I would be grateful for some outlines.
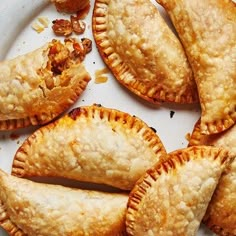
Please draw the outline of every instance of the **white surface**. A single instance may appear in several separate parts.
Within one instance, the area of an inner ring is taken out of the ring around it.
[[[191,132],[193,126],[199,117],[200,113],[199,107],[195,105],[178,105],[164,104],[161,106],[152,105],[140,99],[121,86],[110,73],[108,82],[101,84],[94,84],[94,75],[96,70],[106,67],[105,66],[96,49],[95,43],[93,41],[93,50],[86,58],[85,64],[92,77],[87,89],[73,107],[88,105],[95,103],[101,104],[106,107],[115,108],[137,116],[142,119],[150,126],[156,129],[157,133],[165,146],[168,152],[181,148],[186,147],[187,143],[185,135]],[[39,47],[53,38],[56,38],[51,29],[51,21],[60,18],[68,18],[70,15],[59,14],[51,4],[46,0],[0,0],[0,30],[1,34],[0,49],[0,60],[14,57],[17,55],[23,54]],[[29,128],[11,132],[6,132],[0,131],[0,168],[10,173],[12,161],[14,155],[17,149],[28,135],[33,132],[34,128]],[[50,21],[49,27],[39,34],[31,28],[31,24],[36,20],[38,16],[46,16]],[[87,37],[92,39],[91,24],[91,19],[94,1],[92,0],[90,12],[86,19],[87,23],[87,31],[80,37]],[[202,227],[197,235],[213,235]],[[13,133],[21,136],[13,141],[9,136]],[[173,118],[170,118],[170,110],[175,112]],[[1,229],[0,236],[7,235]],[[165,19],[168,19],[165,14],[162,9],[162,13],[165,15]]]

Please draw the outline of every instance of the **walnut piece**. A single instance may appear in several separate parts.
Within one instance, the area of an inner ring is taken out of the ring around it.
[[[77,34],[83,34],[86,28],[86,24],[76,16],[71,15],[71,17],[70,18],[73,31]]]
[[[57,19],[52,21],[53,25],[52,28],[55,34],[58,35],[67,36],[71,35],[73,31],[71,23],[69,20],[61,19]]]

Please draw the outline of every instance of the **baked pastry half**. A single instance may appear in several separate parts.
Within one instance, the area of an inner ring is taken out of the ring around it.
[[[74,189],[58,185],[54,185],[38,183],[25,179],[18,178],[7,174],[0,170],[0,226],[4,228],[10,235],[25,236],[25,235],[32,236],[38,235],[47,236],[69,235],[74,236],[87,235],[96,236],[104,235],[108,236],[113,235],[125,235],[125,213],[128,197],[126,194],[118,193],[107,193],[98,191]]]
[[[198,97],[197,90],[187,58],[181,44],[176,36],[167,25],[154,5],[148,0],[96,0],[94,8],[92,22],[93,34],[99,51],[101,56],[117,80],[136,95],[152,103],[159,103],[163,101],[179,103],[193,103],[198,101]]]
[[[7,130],[25,127],[31,125],[45,124],[53,119],[70,107],[78,98],[85,89],[90,79],[90,76],[81,62],[84,57],[84,49],[82,44],[74,39],[66,39],[64,44],[57,40],[53,40],[40,48],[26,54],[17,57],[13,59],[0,62],[0,130]]]
[[[128,204],[128,209],[126,215],[126,224],[128,235],[142,236],[147,235],[172,236],[192,236],[196,235],[197,231],[222,172],[229,161],[228,152],[222,149],[204,146],[198,146],[175,151],[169,154],[167,160],[161,161],[151,168],[146,173],[136,184],[130,194]]]
[[[230,154],[234,159],[232,163],[227,167],[223,173],[218,185],[209,205],[206,213],[202,221],[212,230],[219,235],[226,236],[232,236],[236,235],[236,157],[236,125],[235,125],[226,131],[220,134],[210,135],[201,135],[199,125],[199,121],[195,126],[192,135],[190,139],[189,145],[209,145],[218,147],[222,147],[228,150]]]
[[[234,2],[230,0],[190,0],[157,0],[167,11],[170,16],[184,47],[193,71],[195,80],[197,84],[202,113],[201,118],[201,126],[200,124],[201,133],[206,134],[218,133],[227,129],[235,123],[236,117],[236,32],[236,6]]]
[[[127,190],[130,190],[145,171],[153,165],[166,154],[165,148],[156,133],[141,120],[136,117],[114,109],[106,108],[96,105],[84,107],[76,108],[67,115],[52,123],[39,129],[28,138],[17,151],[14,158],[12,168],[12,174],[20,177],[31,176],[53,176],[64,177],[81,181],[105,184]]]

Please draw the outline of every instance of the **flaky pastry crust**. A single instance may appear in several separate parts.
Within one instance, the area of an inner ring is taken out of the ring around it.
[[[236,4],[230,0],[166,0],[157,0],[168,12],[182,42],[192,68],[197,85],[202,110],[201,121],[201,133],[206,134],[219,133],[227,129],[235,123],[236,117],[236,35]]]
[[[99,51],[101,56],[112,72],[117,80],[131,91],[140,97],[150,102],[157,103],[163,101],[179,103],[191,103],[198,102],[198,97],[197,90],[190,67],[181,44],[175,35],[167,25],[160,15],[157,8],[149,1],[145,0],[96,0],[95,3],[92,20],[93,24],[93,34]]]
[[[198,146],[175,151],[169,154],[166,160],[158,162],[153,168],[149,169],[146,173],[136,184],[130,194],[128,204],[128,209],[126,215],[126,225],[128,234],[137,236],[141,235],[178,236],[192,236],[196,235],[197,231],[222,172],[229,161],[228,152],[222,149],[212,147]]]
[[[195,145],[209,145],[218,147],[222,147],[228,150],[230,154],[234,159],[232,163],[227,167],[223,174],[215,191],[203,220],[206,225],[218,235],[225,236],[232,236],[236,235],[236,157],[236,125],[225,131],[219,134],[211,135],[201,135],[200,130],[200,124],[201,123],[197,122],[192,133],[189,143],[190,146]]]
[[[74,189],[57,185],[52,185],[32,182],[32,181],[15,177],[0,171],[0,224],[11,236],[38,236],[56,236],[61,235],[66,236],[99,236],[104,235],[108,236],[113,235],[118,236],[125,235],[125,213],[128,197],[126,194],[116,193],[109,193],[87,190]]]
[[[4,61],[0,63],[0,130],[7,130],[25,127],[31,125],[45,124],[53,119],[70,107],[78,98],[85,89],[90,79],[90,76],[81,62],[78,53],[74,48],[80,47],[78,42],[73,39],[67,39],[64,44],[56,40],[46,44],[40,48],[24,55],[19,56],[14,59]]]
[[[109,185],[123,189],[130,190],[145,171],[153,165],[166,154],[165,148],[156,133],[141,120],[138,118],[117,110],[103,107],[96,105],[77,108],[55,122],[41,128],[31,135],[22,145],[18,150],[13,161],[12,174],[20,177],[29,176],[59,176],[89,182],[100,183]]]

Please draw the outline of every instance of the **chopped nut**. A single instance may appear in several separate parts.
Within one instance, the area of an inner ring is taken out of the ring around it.
[[[72,52],[72,56],[73,56],[80,59],[80,61],[83,61],[85,57],[86,53],[86,52],[82,44],[83,43],[74,43],[73,45],[74,51]]]
[[[52,77],[47,77],[45,80],[46,87],[50,90],[54,88],[54,81]]]
[[[86,24],[78,18],[75,16],[71,15],[71,18],[70,16],[73,31],[77,34],[83,34],[86,28]]]
[[[69,51],[63,44],[59,43],[55,43],[50,49],[49,54],[49,56],[51,64],[51,71],[56,74],[61,74],[62,71],[68,66],[67,64],[70,52]]]
[[[81,40],[82,42],[82,46],[83,44],[84,50],[87,52],[85,53],[89,53],[92,49],[92,41],[90,39],[86,38],[82,38]]]
[[[52,28],[55,34],[58,35],[68,36],[72,34],[73,31],[71,23],[69,20],[61,19],[57,19],[52,22],[53,24]]]

